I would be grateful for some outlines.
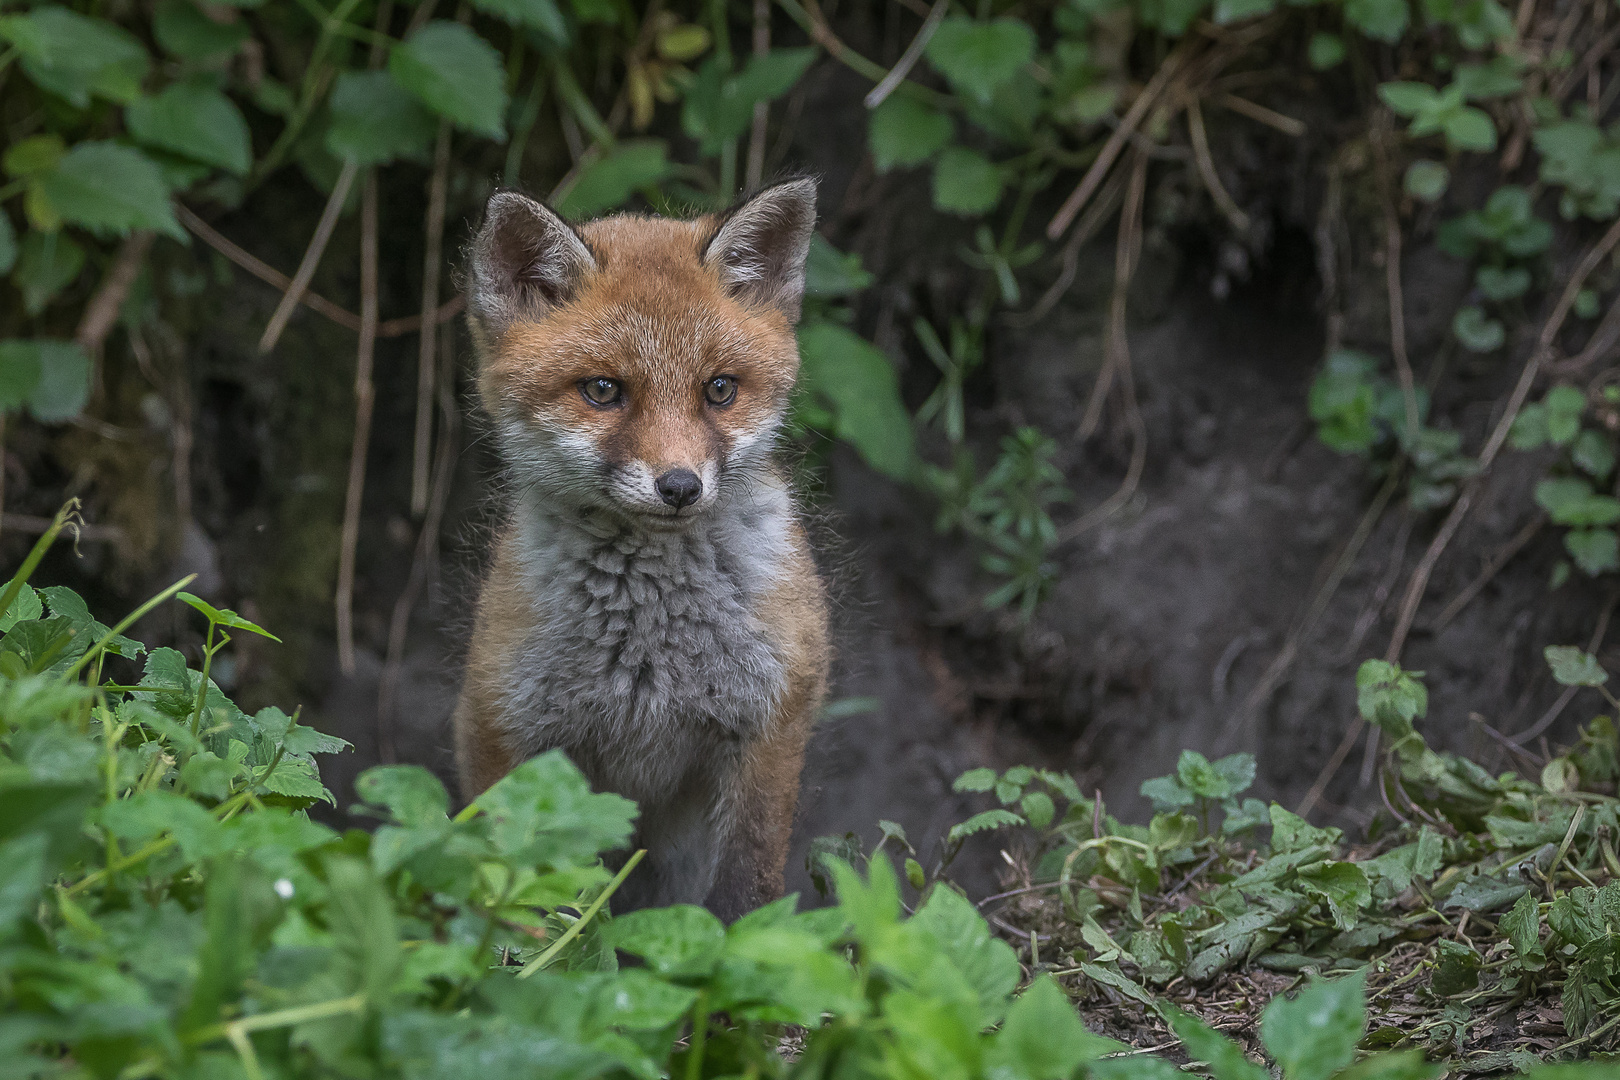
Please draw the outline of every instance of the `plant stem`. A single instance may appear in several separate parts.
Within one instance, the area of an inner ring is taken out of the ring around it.
[[[191,574],[169,586],[137,608],[109,630],[91,646],[89,650],[64,672],[64,680],[70,680],[89,663],[100,656],[114,638],[119,636],[145,615],[195,580],[196,574]]]
[[[693,1006],[691,1047],[687,1061],[685,1074],[686,1080],[701,1080],[703,1059],[705,1054],[708,1019],[707,991],[700,991]]]
[[[0,617],[4,616],[9,610],[25,584],[61,531],[75,518],[80,504],[78,498],[70,498],[58,511],[51,524],[35,544],[19,569],[0,596]]]
[[[646,849],[641,849],[631,855],[624,866],[574,924],[554,943],[538,956],[527,963],[516,976],[521,979],[526,978],[549,965],[559,952],[583,931],[586,925],[591,921],[646,854]]]

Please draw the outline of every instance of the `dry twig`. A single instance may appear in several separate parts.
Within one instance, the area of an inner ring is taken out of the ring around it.
[[[259,344],[260,353],[267,353],[273,350],[305,291],[310,283],[329,242],[358,169],[356,162],[347,160],[337,178],[324,210],[297,270],[265,329]]]
[[[1187,103],[1189,133],[1199,174],[1210,196],[1238,233],[1246,235],[1250,226],[1248,215],[1239,207],[1221,183],[1209,146],[1201,108],[1195,95]]]
[[[336,595],[336,616],[339,663],[344,675],[352,675],[356,669],[352,617],[355,565],[367,455],[374,403],[373,367],[378,298],[378,196],[375,170],[368,170],[362,191],[360,252],[361,272],[361,320],[355,380],[355,426],[340,543],[340,555]]]
[[[1444,607],[1429,628],[1430,632],[1437,633],[1452,621],[1485,587],[1506,564],[1510,561],[1535,537],[1546,522],[1545,516],[1537,514],[1499,551],[1490,559],[1480,573]]]
[[[868,110],[875,109],[904,81],[923,53],[950,8],[949,0],[936,0],[915,37],[893,67],[864,98],[864,105]]]
[[[135,230],[125,238],[95,293],[86,306],[74,335],[74,342],[87,354],[95,358],[116,321],[121,307],[138,276],[142,264],[155,238],[155,233],[150,230]]]

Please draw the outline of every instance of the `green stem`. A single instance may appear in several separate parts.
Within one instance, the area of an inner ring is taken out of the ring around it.
[[[723,145],[720,156],[720,175],[719,186],[722,206],[729,204],[735,196],[738,148],[738,140],[729,138]]]
[[[529,137],[537,121],[547,82],[544,57],[541,57],[527,97],[517,116],[512,138],[509,144],[502,179],[503,185],[512,186],[517,184],[521,167],[523,154]]]
[[[245,1034],[255,1031],[285,1027],[340,1015],[362,1012],[366,1006],[366,994],[358,993],[347,997],[266,1013],[247,1016],[231,1022],[212,1025],[198,1030],[187,1038],[188,1044],[197,1045],[228,1036],[233,1031]]]
[[[177,842],[171,834],[156,839],[134,852],[122,857],[115,865],[93,871],[84,878],[65,889],[66,896],[71,897],[115,873],[122,871],[173,846]],[[220,821],[227,821],[246,803],[250,793],[242,792],[216,807],[212,812]]]
[[[701,1080],[703,1059],[705,1055],[708,1020],[707,991],[700,991],[693,1007],[691,1046],[686,1065],[685,1080]]]
[[[589,133],[594,142],[611,148],[615,140],[615,136],[580,86],[570,66],[560,58],[555,71],[557,90],[560,98],[573,114],[578,123]]]
[[[518,974],[518,979],[526,978],[549,965],[559,952],[582,932],[646,854],[646,849],[641,849],[631,855],[624,866],[574,924],[561,937],[538,956],[528,962]]]
[[[201,730],[201,718],[206,702],[206,695],[209,684],[211,664],[215,649],[214,638],[218,624],[210,620],[205,644],[203,665],[191,721],[191,729],[194,736]]]
[[[83,656],[67,669],[63,678],[71,679],[90,662],[95,659],[105,650],[112,640],[120,635],[146,614],[184,588],[195,579],[196,575],[192,574],[173,584],[143,604],[100,637]],[[153,688],[137,687],[133,689],[148,690]]]
[[[337,9],[322,21],[320,34],[313,49],[302,81],[299,100],[285,127],[265,156],[258,162],[245,187],[248,192],[257,187],[279,164],[301,133],[312,112],[325,81],[326,70],[325,57],[339,26],[346,25],[348,17],[358,5],[361,0],[342,0]]]
[[[18,571],[0,596],[0,617],[4,616],[10,609],[21,589],[37,567],[46,552],[77,511],[79,506],[79,500],[71,497],[58,511],[51,525],[36,543]]]

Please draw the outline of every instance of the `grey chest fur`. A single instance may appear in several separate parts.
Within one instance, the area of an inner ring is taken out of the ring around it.
[[[698,774],[724,767],[742,743],[762,730],[783,691],[785,672],[779,645],[770,638],[756,611],[782,556],[786,507],[766,504],[745,506],[687,533],[644,533],[609,520],[562,519],[534,510],[518,524],[519,557],[534,600],[535,628],[512,657],[503,710],[504,727],[526,753],[565,748],[596,785],[647,803],[671,799]]]

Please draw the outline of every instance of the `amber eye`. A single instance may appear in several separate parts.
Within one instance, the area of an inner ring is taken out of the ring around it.
[[[734,401],[737,393],[737,380],[730,376],[718,376],[709,380],[705,385],[705,396],[708,402],[717,406],[728,406]]]
[[[623,396],[621,385],[615,380],[604,377],[594,377],[582,381],[579,385],[582,394],[591,404],[599,406],[609,406],[619,403]]]

